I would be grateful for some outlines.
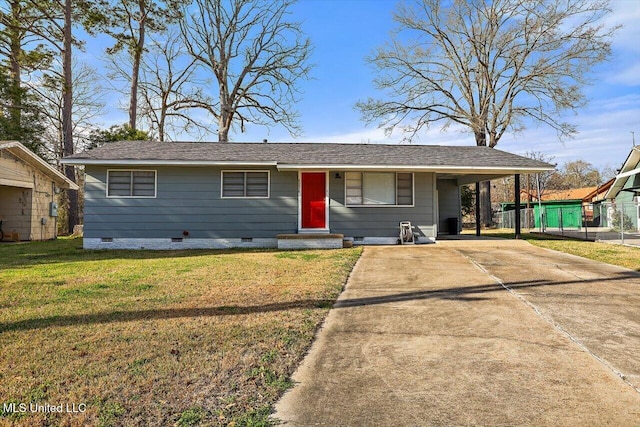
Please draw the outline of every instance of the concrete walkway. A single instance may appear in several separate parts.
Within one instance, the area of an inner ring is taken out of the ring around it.
[[[301,426],[325,425],[342,426],[490,425],[495,426],[530,425],[583,425],[640,426],[640,273],[538,248],[521,241],[479,240],[475,241],[449,241],[417,247],[367,247],[338,302],[329,315],[312,348],[293,378],[298,384],[278,402],[274,416],[286,425]]]

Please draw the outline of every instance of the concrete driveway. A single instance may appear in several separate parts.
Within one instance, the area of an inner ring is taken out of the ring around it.
[[[496,426],[531,425],[584,425],[640,426],[640,273],[534,247],[523,241],[477,240],[473,241],[443,241],[435,245],[366,248],[343,292],[294,378],[298,384],[277,403],[275,417],[287,425],[304,426],[320,425],[343,426],[487,425]]]

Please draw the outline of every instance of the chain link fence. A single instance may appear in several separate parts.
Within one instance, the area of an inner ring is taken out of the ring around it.
[[[640,246],[640,204],[637,198],[635,202],[602,202],[587,206],[538,206],[521,209],[521,229],[527,229],[549,234],[588,240],[630,245]],[[515,229],[515,210],[495,213],[494,220],[499,228]]]
[[[640,246],[640,205],[636,202],[619,203],[611,202],[607,202],[594,206],[593,234],[595,235],[595,240],[638,246]]]
[[[493,222],[500,228],[511,229],[515,229],[515,210],[510,210],[506,211],[500,211],[494,214]],[[535,213],[533,208],[521,208],[520,223],[521,229],[535,229]]]

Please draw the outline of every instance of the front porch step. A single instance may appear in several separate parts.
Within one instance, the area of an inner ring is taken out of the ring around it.
[[[311,233],[301,233],[299,234],[277,234],[277,245],[278,249],[336,249],[343,247],[344,234],[326,233],[321,234]]]

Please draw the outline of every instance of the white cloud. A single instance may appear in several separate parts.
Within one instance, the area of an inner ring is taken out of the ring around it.
[[[616,0],[611,3],[612,12],[604,23],[609,27],[617,25],[623,25],[616,33],[613,43],[613,48],[634,53],[640,53],[640,27],[638,23],[640,20],[640,2],[633,0]]]
[[[607,81],[611,83],[624,85],[629,86],[640,86],[640,61],[636,61],[614,73],[608,74]]]

